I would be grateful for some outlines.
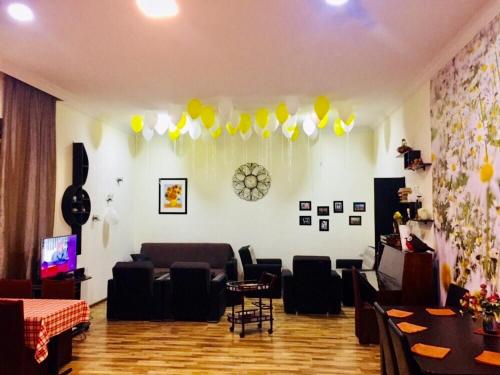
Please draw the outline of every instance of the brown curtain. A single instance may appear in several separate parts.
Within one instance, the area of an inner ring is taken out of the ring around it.
[[[38,269],[40,240],[44,237],[52,235],[54,220],[55,188],[56,169],[55,120],[56,99],[51,96],[8,75],[4,75],[3,128],[2,141],[0,145],[0,277],[17,278],[31,278]]]

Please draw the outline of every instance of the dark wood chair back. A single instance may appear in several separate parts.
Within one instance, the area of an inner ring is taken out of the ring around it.
[[[0,282],[0,298],[19,298],[28,299],[32,298],[32,284],[31,280],[2,279]]]
[[[70,279],[71,280],[55,280],[47,279],[42,281],[42,299],[75,299],[75,281]]]
[[[398,375],[398,372],[394,350],[391,339],[390,334],[388,330],[388,317],[386,311],[376,302],[374,302],[374,307],[376,315],[379,331],[379,335],[381,363],[381,374],[388,375]]]
[[[24,342],[24,318],[23,301],[0,301],[0,375],[20,375],[24,374],[25,345]]]
[[[459,286],[455,284],[450,284],[445,304],[448,307],[460,307],[460,301],[467,292],[469,292],[468,290]]]
[[[412,354],[408,341],[405,335],[404,335],[393,321],[389,319],[388,323],[391,340],[393,344],[397,367],[398,369],[399,375],[420,375],[421,373],[418,366],[415,361]]]

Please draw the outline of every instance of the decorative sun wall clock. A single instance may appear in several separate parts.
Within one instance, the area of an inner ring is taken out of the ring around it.
[[[249,201],[256,201],[264,197],[267,193],[271,184],[271,178],[265,167],[255,163],[247,163],[240,166],[235,172],[233,179],[233,188],[235,193],[242,199]]]

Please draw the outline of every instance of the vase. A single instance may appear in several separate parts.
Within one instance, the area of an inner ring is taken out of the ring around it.
[[[485,333],[496,334],[497,332],[497,324],[495,316],[492,312],[485,312],[483,315],[482,323],[483,325],[483,329]]]

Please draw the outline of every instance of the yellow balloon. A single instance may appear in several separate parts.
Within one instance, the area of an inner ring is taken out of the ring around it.
[[[262,137],[265,139],[269,138],[271,134],[270,130],[266,129],[265,129],[262,134]]]
[[[262,108],[258,110],[257,109],[255,116],[257,125],[261,128],[263,129],[264,128],[268,125],[269,119],[269,112],[267,108]]]
[[[180,133],[180,129],[176,128],[174,131],[170,131],[169,129],[169,138],[173,141],[175,142],[180,136],[181,132]]]
[[[337,118],[334,123],[333,129],[335,134],[340,137],[344,135],[345,133],[345,132],[342,126],[342,120],[339,118]]]
[[[141,132],[144,126],[144,117],[140,115],[134,115],[131,120],[131,127],[134,132],[137,133]]]
[[[251,126],[251,115],[247,113],[242,113],[240,116],[240,122],[238,126],[240,130],[242,133],[246,133],[250,130]]]
[[[183,129],[187,122],[187,117],[185,113],[182,113],[181,117],[176,125],[177,129]]]
[[[215,139],[219,138],[222,132],[222,128],[220,127],[218,127],[215,131],[211,132],[211,135],[213,139]]]
[[[318,128],[321,129],[325,128],[329,120],[329,114],[327,113],[320,121],[318,124]]]
[[[207,129],[209,129],[214,125],[215,121],[215,110],[213,107],[209,106],[204,106],[201,112],[201,118],[202,122]]]
[[[354,113],[353,112],[345,122],[346,125],[349,126],[355,122],[356,118],[356,114]]]
[[[330,109],[330,104],[329,99],[325,96],[319,96],[316,100],[314,107],[316,113],[319,119],[322,120],[328,112]]]
[[[298,139],[300,132],[299,133],[299,129],[300,128],[296,127],[295,128],[291,137],[292,138],[290,138],[292,142],[294,142]]]
[[[238,130],[238,126],[233,127],[232,123],[230,122],[229,121],[226,125],[226,129],[229,135],[234,135],[236,134]]]
[[[200,99],[194,98],[189,101],[189,102],[187,106],[187,111],[191,118],[196,119],[200,116],[203,106],[203,105]]]
[[[282,124],[287,120],[290,115],[287,107],[285,103],[280,103],[276,109],[276,116],[280,124]]]

